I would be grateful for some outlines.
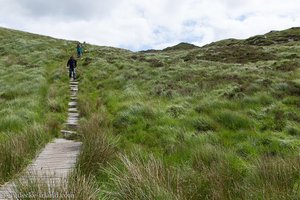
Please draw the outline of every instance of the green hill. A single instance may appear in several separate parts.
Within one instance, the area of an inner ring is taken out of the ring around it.
[[[295,27],[282,31],[272,31],[264,35],[256,36],[250,38],[245,41],[247,44],[261,46],[265,46],[277,44],[282,44],[295,41],[300,41],[300,37],[299,33],[300,31],[300,27]]]
[[[297,199],[299,195],[300,164],[299,160],[300,134],[300,58],[299,27],[270,33],[263,36],[257,36],[244,40],[224,40],[201,47],[185,44],[181,44],[161,51],[141,52],[136,53],[121,49],[86,45],[83,58],[79,60],[80,89],[79,94],[79,107],[81,115],[80,132],[84,147],[79,159],[78,167],[83,175],[95,175],[99,189],[99,199],[185,199]],[[1,88],[17,88],[28,87],[22,95],[7,93],[1,94],[0,106],[14,105],[8,113],[23,120],[27,119],[15,112],[22,104],[10,102],[22,98],[34,99],[37,103],[25,104],[25,113],[32,113],[34,117],[15,131],[30,128],[32,123],[43,125],[46,119],[46,126],[55,126],[58,130],[62,121],[66,103],[67,78],[64,66],[67,58],[74,50],[76,43],[3,29],[0,29],[1,43],[8,44],[0,49]],[[5,129],[0,129],[0,134],[4,135],[14,129],[15,125]],[[23,71],[23,78],[14,76]],[[58,136],[55,131],[46,135]],[[6,80],[2,73],[10,74]],[[44,89],[39,88],[39,83],[43,83]],[[2,166],[8,165],[6,159]],[[8,65],[7,59],[14,64]]]
[[[197,46],[192,44],[181,42],[183,43],[180,43],[172,47],[168,47],[162,50],[165,51],[172,51],[187,50],[196,49],[200,47]]]

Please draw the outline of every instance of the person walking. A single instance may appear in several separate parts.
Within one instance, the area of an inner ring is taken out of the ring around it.
[[[82,46],[78,41],[77,46],[77,56],[79,59],[82,55],[83,49],[82,50]]]
[[[72,76],[75,81],[76,78],[76,70],[75,70],[77,66],[77,62],[74,58],[74,56],[71,56],[67,63],[67,67],[69,67],[69,78],[72,78]]]

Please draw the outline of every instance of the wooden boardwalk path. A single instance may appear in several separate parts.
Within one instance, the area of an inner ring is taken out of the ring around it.
[[[48,143],[46,146],[36,158],[34,162],[28,166],[25,172],[26,179],[31,179],[35,180],[40,179],[45,181],[50,184],[54,181],[60,180],[66,180],[67,176],[72,170],[75,166],[77,157],[80,152],[81,142],[72,141],[61,138],[57,138],[52,142]],[[67,122],[65,124],[65,130],[60,130],[65,137],[69,137],[74,134],[77,134],[76,130],[78,126],[79,115],[77,111],[77,102],[78,82],[70,81],[71,95],[71,100],[69,104],[69,109],[73,109],[71,113],[69,110]],[[15,183],[12,181],[0,187],[0,200],[9,199],[16,199],[15,188]]]

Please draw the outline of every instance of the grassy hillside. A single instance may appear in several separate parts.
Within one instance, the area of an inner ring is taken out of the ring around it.
[[[84,117],[82,134],[88,133],[85,139],[86,146],[91,146],[83,152],[81,163],[84,169],[97,175],[104,196],[110,199],[144,199],[145,195],[151,199],[273,199],[291,199],[299,196],[298,184],[300,175],[299,149],[300,145],[300,111],[300,83],[299,42],[300,28],[296,28],[272,34],[272,44],[260,42],[253,46],[254,37],[247,40],[232,40],[222,41],[200,48],[181,48],[173,47],[166,51],[155,51],[135,53],[124,50],[90,46],[83,60],[81,83],[83,88],[80,107]],[[91,130],[100,133],[101,140],[97,141]]]
[[[32,158],[39,149],[52,137],[58,134],[60,125],[63,121],[65,113],[68,87],[64,69],[66,54],[71,43],[46,37],[0,28],[0,39],[1,43],[0,52],[0,184],[6,181],[22,169]]]
[[[82,119],[80,129],[83,147],[77,168],[86,177],[94,176],[99,188],[99,199],[299,199],[300,161],[299,153],[300,143],[300,57],[299,27],[283,31],[274,32],[244,40],[226,40],[210,44],[200,48],[186,44],[181,44],[162,51],[147,51],[134,53],[127,50],[86,45],[84,56],[79,62],[80,76],[79,107]],[[10,41],[8,47],[1,51],[1,73],[9,74],[8,79],[0,75],[0,80],[6,84],[21,75],[27,78],[18,78],[19,87],[11,84],[7,88],[17,88],[1,95],[1,106],[12,105],[10,113],[16,120],[16,125],[6,126],[1,131],[2,136],[12,132],[20,136],[33,124],[39,124],[43,127],[53,127],[58,130],[65,111],[67,88],[64,67],[60,68],[71,52],[73,43],[59,40],[16,32],[12,32],[1,37]],[[12,56],[13,65],[22,66],[26,73],[16,76],[20,68],[10,68],[4,63],[8,56]],[[25,107],[10,102],[16,99],[23,101],[34,99],[35,103],[24,103]],[[22,108],[30,118],[23,117],[16,111]],[[18,58],[29,52],[25,57],[23,64]],[[42,61],[34,67],[27,67]],[[2,30],[4,35],[9,30]],[[20,84],[25,80],[28,84]]]

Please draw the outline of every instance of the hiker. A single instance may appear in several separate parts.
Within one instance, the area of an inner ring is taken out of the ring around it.
[[[77,66],[77,62],[74,58],[74,56],[71,56],[67,63],[67,67],[69,67],[69,78],[72,78],[72,76],[75,81],[76,78],[76,73],[75,69]]]
[[[79,59],[82,55],[82,50],[83,52],[82,46],[78,41],[77,46],[77,56]]]

